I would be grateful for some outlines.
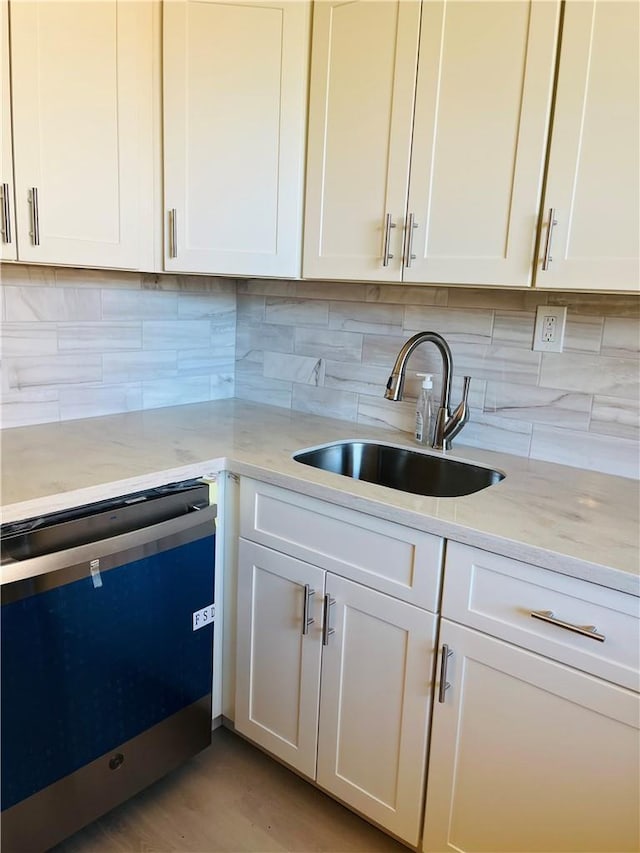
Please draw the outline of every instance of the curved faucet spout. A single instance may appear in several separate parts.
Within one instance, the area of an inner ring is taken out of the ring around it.
[[[398,354],[385,390],[385,398],[394,401],[403,400],[404,384],[408,359],[416,348],[424,342],[433,343],[439,351],[443,361],[442,389],[440,405],[436,420],[433,445],[435,449],[450,449],[452,437],[458,434],[468,419],[468,407],[467,402],[470,378],[465,376],[463,399],[452,416],[450,410],[450,401],[452,370],[452,354],[449,345],[440,334],[430,331],[424,331],[416,334],[407,340]]]

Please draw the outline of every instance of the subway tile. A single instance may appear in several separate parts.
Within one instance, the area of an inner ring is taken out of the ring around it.
[[[266,323],[258,326],[251,326],[239,325],[236,330],[236,356],[238,360],[249,357],[251,352],[259,352],[267,350],[288,353],[292,353],[294,349],[294,339],[295,329],[291,326],[280,326]]]
[[[240,399],[282,407],[287,409],[291,408],[292,394],[292,382],[266,378],[263,374],[262,363],[256,363],[245,361],[236,363],[235,374],[235,394]]]
[[[3,392],[0,404],[0,429],[59,421],[59,411],[58,392],[57,388],[48,390],[8,391]]]
[[[329,308],[329,328],[336,330],[390,335],[398,334],[402,331],[403,307],[384,304],[369,303],[331,302]]]
[[[261,295],[245,294],[238,294],[236,302],[237,308],[237,320],[238,324],[256,324],[264,321],[265,311],[265,297]]]
[[[327,361],[325,365],[324,384],[326,388],[332,388],[364,394],[376,397],[383,397],[389,374],[388,370],[383,367],[372,366],[343,362]]]
[[[7,287],[5,291],[6,321],[20,322],[39,321],[49,322],[64,321],[80,322],[85,321],[97,321],[101,319],[100,291],[96,289],[45,287]]]
[[[594,399],[591,417],[590,432],[632,439],[636,441],[640,441],[640,399],[622,399],[596,395]]]
[[[88,288],[100,288],[135,290],[139,289],[141,285],[141,273],[104,269],[83,269],[66,267],[54,268],[55,286],[61,288],[73,287]]]
[[[322,299],[334,301],[340,301],[361,302],[365,301],[366,295],[366,285],[359,283],[352,283],[321,281],[300,281],[296,283],[296,295],[301,298],[316,299]]]
[[[175,319],[178,315],[177,295],[173,293],[135,290],[113,290],[103,289],[101,293],[102,303],[102,320],[152,320]]]
[[[601,355],[630,358],[640,358],[640,322],[634,318],[627,318],[605,317],[603,331]]]
[[[391,369],[400,350],[408,338],[408,335],[386,335],[364,334],[363,339],[362,360],[363,364],[373,364],[384,365]],[[411,370],[422,370],[430,361],[429,356],[433,357],[433,364],[436,365],[435,358],[439,357],[436,349],[432,346],[424,344],[417,348],[411,356],[409,363]]]
[[[55,277],[55,269],[51,267],[38,265],[27,265],[15,263],[0,263],[0,281],[3,286],[18,286],[55,287],[56,282]]]
[[[501,344],[530,350],[532,347],[536,315],[532,312],[520,311],[507,311],[497,310],[495,314],[492,337],[492,343]]]
[[[231,371],[211,374],[209,378],[210,384],[210,400],[225,399],[229,399],[235,396],[235,373],[232,367]]]
[[[31,357],[10,358],[6,360],[6,368],[3,368],[9,389],[19,389],[85,383],[93,383],[100,382],[102,378],[102,358],[100,354],[84,353],[75,353],[70,355],[56,354],[43,358],[39,356]]]
[[[366,290],[366,302],[387,303],[406,305],[426,305],[446,307],[448,303],[448,289],[443,287],[437,287],[402,285],[368,284]]]
[[[565,330],[564,347],[564,352],[583,352],[600,353],[601,345],[603,326],[603,318],[594,316],[568,313]]]
[[[143,290],[172,292],[215,293],[235,293],[235,280],[231,278],[196,275],[190,275],[167,273],[144,273],[141,277],[141,286]]]
[[[175,351],[141,351],[107,353],[103,354],[103,380],[105,384],[115,384],[146,380],[171,378],[177,376],[177,355]]]
[[[434,331],[443,336],[450,345],[455,341],[480,344],[488,344],[491,340],[493,321],[493,312],[489,310],[467,310],[435,307],[413,306],[406,306],[404,321],[404,329],[408,331]]]
[[[454,445],[459,444],[523,456],[528,456],[531,440],[532,424],[520,420],[482,412],[472,409],[470,415],[470,419],[454,441]]]
[[[268,296],[265,305],[265,319],[267,323],[282,324],[293,326],[300,325],[313,325],[326,326],[329,318],[329,306],[327,301],[287,298]]]
[[[388,427],[412,434],[415,429],[415,402],[405,401],[391,402],[382,397],[376,397],[363,395],[358,398],[357,420],[359,424],[374,426]]]
[[[538,305],[547,303],[548,299],[545,292],[528,289],[517,290],[513,289],[489,288],[478,288],[450,287],[448,294],[448,304],[450,308],[485,309],[494,309],[502,311],[534,311]]]
[[[318,358],[264,351],[263,370],[265,378],[276,379],[313,385],[322,385],[324,378],[324,361]]]
[[[233,351],[219,348],[205,348],[201,349],[186,350],[177,352],[177,367],[180,375],[192,373],[202,375],[206,373],[232,373],[234,364]]]
[[[178,315],[180,319],[198,319],[202,318],[217,319],[224,317],[226,321],[235,323],[236,298],[234,293],[198,293],[182,292],[177,295],[178,305]]]
[[[354,422],[357,418],[357,411],[358,399],[357,394],[340,390],[295,383],[293,387],[292,398],[292,408],[295,410]]]
[[[638,452],[638,443],[624,438],[599,435],[592,432],[585,432],[534,425],[530,456],[536,459],[563,464],[625,477],[636,478],[640,477],[640,456]]]
[[[130,350],[139,350],[142,345],[142,332],[141,323],[136,321],[128,322],[116,322],[86,323],[64,323],[58,324],[58,345],[60,352],[104,352]]]
[[[20,356],[44,356],[56,353],[58,348],[57,327],[55,323],[34,322],[12,323],[6,323],[2,324],[1,342],[0,346],[3,357]]]
[[[60,420],[69,420],[88,417],[93,417],[130,411],[140,410],[142,406],[142,388],[140,383],[126,383],[122,384],[60,388]]]
[[[306,355],[346,362],[360,362],[362,354],[363,335],[359,333],[331,330],[317,327],[309,328],[295,328],[294,341],[294,349],[297,354]]]
[[[589,425],[592,401],[592,395],[568,392],[529,385],[523,385],[512,383],[488,382],[485,401],[485,412],[533,423],[548,423],[556,426],[586,430]]]
[[[583,315],[617,317],[640,318],[640,301],[637,294],[619,295],[613,294],[552,292],[548,294],[548,304],[552,305],[567,306],[570,312]]]
[[[465,343],[452,342],[454,370],[456,375],[469,375],[474,379],[482,379],[520,384],[537,385],[541,353],[515,347],[501,346],[477,346]]]
[[[206,376],[181,376],[176,379],[161,379],[142,382],[142,395],[143,405],[145,409],[209,401],[211,391],[210,378]]]
[[[144,320],[142,324],[142,340],[144,349],[152,350],[169,349],[176,350],[183,349],[206,348],[210,346],[211,332],[211,326],[209,320],[174,320],[160,321]]]
[[[297,282],[288,280],[274,280],[250,279],[248,280],[238,280],[237,285],[237,293],[242,294],[248,294],[261,295],[269,297],[295,297],[297,293]]]
[[[585,354],[565,353],[560,354],[550,353],[543,354],[539,386],[630,399],[638,399],[640,392],[640,380],[637,359],[615,358]]]

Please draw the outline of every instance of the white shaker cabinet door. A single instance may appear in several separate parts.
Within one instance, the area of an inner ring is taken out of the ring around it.
[[[408,229],[404,281],[523,286],[531,283],[553,82],[560,3],[549,0],[488,0],[469,2],[426,0],[423,5],[408,209]]]
[[[301,561],[240,538],[239,543],[235,727],[241,733],[309,778],[315,778],[321,655],[321,611],[324,588],[324,571]]]
[[[439,641],[453,653],[447,662],[443,702],[435,700],[430,754],[423,850],[427,853],[486,851],[494,853],[568,853],[638,851],[640,844],[640,696],[631,691],[462,626],[442,620]],[[440,650],[436,695],[441,692],[442,654]]]
[[[145,267],[152,242],[151,202],[152,198],[152,3],[123,1],[77,2],[43,0],[10,3],[12,96],[18,245],[18,260],[37,263],[124,268]]]
[[[543,211],[543,230],[536,275],[536,287],[572,288],[600,290],[640,290],[640,4],[632,0],[568,0],[565,10],[554,121],[552,130],[548,174]],[[551,260],[544,262],[546,248]]]
[[[420,3],[415,0],[316,0],[314,5],[303,273],[306,278],[400,281],[413,113],[413,102],[418,48]]]
[[[432,614],[350,581],[327,574],[324,633],[326,645],[323,650],[317,781],[323,788],[411,845],[418,844],[422,810],[436,625],[436,617]]]
[[[304,0],[170,0],[164,3],[163,45],[164,177],[165,211],[165,270],[230,275],[299,276],[303,188],[310,5]]]
[[[0,78],[2,111],[0,135],[0,260],[16,260],[17,255],[16,248],[12,143],[9,57],[8,0],[0,0]]]

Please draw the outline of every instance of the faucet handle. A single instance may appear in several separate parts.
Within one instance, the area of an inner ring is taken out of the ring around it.
[[[463,385],[462,398],[462,402],[466,404],[468,399],[469,391],[470,384],[472,377],[467,375],[463,377]]]

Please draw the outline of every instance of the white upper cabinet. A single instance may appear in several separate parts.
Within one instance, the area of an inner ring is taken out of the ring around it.
[[[559,2],[427,0],[422,3],[366,0],[350,3],[319,0],[315,7],[311,87],[306,218],[303,274],[308,277],[405,281],[526,285],[530,283],[543,175],[545,149],[552,93],[559,10]]]
[[[9,57],[8,8],[6,0],[2,0],[0,4],[0,80],[2,108],[0,135],[0,260],[16,260],[17,255],[16,248],[12,145],[11,132],[11,107]]]
[[[148,265],[152,231],[151,209],[152,195],[152,3],[109,0],[98,2],[42,2],[12,2],[10,9],[11,43],[11,68],[18,260],[35,263],[124,268],[139,268]]]
[[[407,282],[437,282],[527,286],[531,281],[551,101],[559,14],[559,3],[518,0],[490,2],[447,1],[423,3],[407,223],[407,244],[403,279]]]
[[[172,0],[164,4],[163,41],[164,58],[163,67],[165,240],[164,263],[165,270],[236,275],[300,276],[300,258],[310,12],[309,3],[295,0]]]
[[[631,2],[568,0],[565,11],[556,101],[543,214],[543,232],[536,273],[536,287],[612,290],[640,290],[640,74],[640,3]],[[549,240],[550,209],[554,211],[555,223]],[[544,265],[546,246],[552,260]]]
[[[401,281],[404,216],[409,175],[410,146],[421,6],[417,0],[354,0],[315,0],[311,74],[303,275],[312,278],[333,278]]]

